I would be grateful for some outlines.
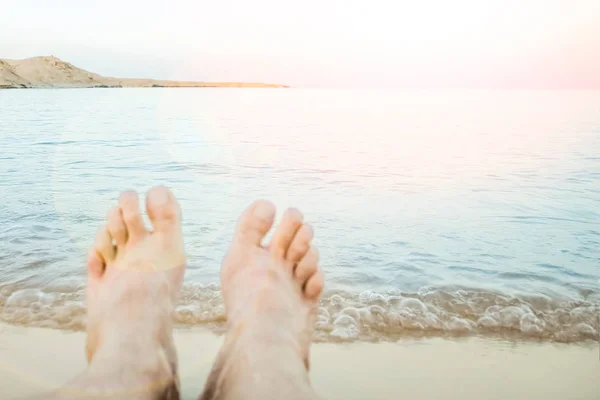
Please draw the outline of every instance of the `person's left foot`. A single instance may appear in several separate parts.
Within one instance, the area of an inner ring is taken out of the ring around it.
[[[136,192],[126,192],[120,195],[119,206],[109,210],[107,225],[100,229],[88,259],[87,309],[88,315],[86,351],[91,374],[102,380],[102,376],[112,373],[121,375],[112,389],[127,392],[150,392],[163,391],[161,396],[165,397],[164,390],[177,391],[176,356],[172,336],[171,315],[174,301],[182,282],[186,261],[184,251],[180,208],[172,193],[164,187],[155,187],[148,192],[146,203],[147,212],[154,229],[150,232],[144,227]]]

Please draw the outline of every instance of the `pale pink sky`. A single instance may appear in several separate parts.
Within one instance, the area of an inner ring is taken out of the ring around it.
[[[410,87],[427,88],[450,87],[486,88],[600,88],[600,0],[416,0],[412,1],[390,0],[337,1],[323,0],[286,1],[280,0],[180,0],[171,2],[152,0],[106,0],[101,2],[78,0],[7,0],[0,14],[0,57],[15,58],[53,54],[83,68],[109,76],[207,80],[236,80],[275,82],[304,87]]]

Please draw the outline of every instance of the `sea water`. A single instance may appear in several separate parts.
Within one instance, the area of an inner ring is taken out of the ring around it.
[[[85,328],[84,294],[86,253],[121,190],[136,189],[143,195],[152,185],[163,184],[171,187],[183,207],[185,241],[189,262],[175,318],[178,325],[222,328],[225,318],[218,280],[220,263],[241,210],[254,199],[266,198],[277,204],[279,215],[290,205],[300,208],[314,228],[327,286],[320,303],[315,340],[369,340],[398,338],[407,335],[503,335],[569,342],[592,339],[598,336],[598,306],[600,295],[600,91],[458,91],[258,89],[153,89],[3,90],[0,97],[0,321],[61,329]]]

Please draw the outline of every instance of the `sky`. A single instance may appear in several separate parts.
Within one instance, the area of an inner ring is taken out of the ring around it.
[[[0,58],[22,58],[40,55],[54,55],[77,66],[106,76],[209,81],[253,81],[286,84],[298,87],[424,88],[539,89],[600,89],[600,0],[361,0],[310,0],[294,1],[272,0],[105,0],[101,2],[81,0],[2,0],[0,19]]]

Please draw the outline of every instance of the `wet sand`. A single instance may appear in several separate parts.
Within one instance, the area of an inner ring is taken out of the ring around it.
[[[570,399],[592,400],[600,399],[600,364],[598,343],[561,345],[553,343],[513,342],[474,338],[455,340],[436,339],[406,340],[395,343],[361,343],[347,344],[321,343],[313,345],[311,379],[318,393],[326,399],[484,399],[539,400]],[[17,399],[43,393],[60,386],[85,368],[84,333],[0,325],[0,390],[2,399]],[[176,341],[180,356],[180,368],[184,399],[197,399],[223,338],[203,330],[176,330]]]

